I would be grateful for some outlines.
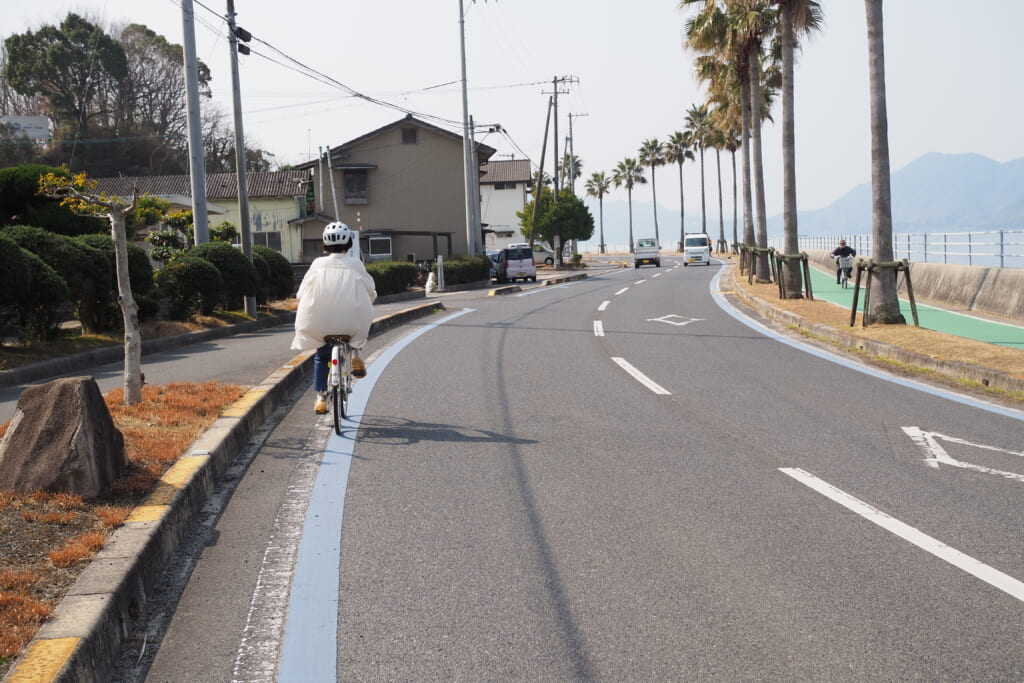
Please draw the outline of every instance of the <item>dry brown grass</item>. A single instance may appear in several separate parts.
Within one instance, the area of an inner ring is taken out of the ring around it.
[[[24,495],[0,490],[0,678],[4,675],[12,660],[28,643],[78,575],[106,542],[108,533],[124,523],[134,507],[152,490],[161,476],[200,434],[232,403],[245,393],[241,386],[207,383],[176,383],[165,386],[143,387],[143,402],[132,406],[123,406],[123,390],[114,390],[104,397],[116,426],[123,432],[130,463],[128,473],[114,482],[101,499],[86,501],[73,494],[38,492]],[[0,435],[8,427],[0,424]]]
[[[792,312],[809,321],[833,327],[860,338],[875,340],[941,359],[960,361],[994,369],[1024,378],[1024,352],[1011,348],[963,338],[910,325],[873,325],[863,328],[859,313],[854,327],[850,326],[850,311],[822,300],[779,299],[777,284],[748,284],[746,278],[735,277],[735,285],[748,293],[768,302],[774,307]]]

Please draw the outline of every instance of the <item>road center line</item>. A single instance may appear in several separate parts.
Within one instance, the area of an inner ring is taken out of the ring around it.
[[[617,296],[622,294],[628,291],[629,287],[625,287],[615,292],[614,296]]]
[[[597,310],[602,312],[605,311],[610,303],[610,301],[606,300],[599,306]]]
[[[603,324],[601,320],[597,320],[593,321],[594,336],[601,337],[605,336],[604,333]]]
[[[637,281],[633,284],[638,285],[642,284],[646,281],[644,280],[640,280],[638,281]]]
[[[635,379],[656,394],[663,395],[672,395],[669,391],[660,386],[622,358],[620,357],[612,357],[612,360]]]
[[[779,468],[780,471],[837,503],[912,544],[1024,602],[1024,583],[957,550],[892,517],[885,513],[799,468]]]

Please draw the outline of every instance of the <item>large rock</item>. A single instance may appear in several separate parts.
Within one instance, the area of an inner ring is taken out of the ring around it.
[[[115,426],[96,382],[90,376],[60,379],[41,385],[29,387],[22,392],[9,428],[0,444],[0,489],[28,493],[38,490],[69,492],[92,498],[103,492],[111,482],[126,470],[128,462],[122,434]]]

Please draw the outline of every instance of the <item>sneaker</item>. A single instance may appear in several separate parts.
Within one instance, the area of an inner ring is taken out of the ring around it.
[[[328,412],[328,408],[326,400],[326,395],[323,393],[317,393],[316,400],[314,409],[316,414],[325,414]]]
[[[366,369],[365,364],[360,357],[352,357],[352,375],[357,378],[362,378],[366,376]]]

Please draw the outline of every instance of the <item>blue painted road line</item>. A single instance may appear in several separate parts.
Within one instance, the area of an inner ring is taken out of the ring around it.
[[[367,369],[367,376],[356,383],[348,404],[350,416],[346,421],[343,435],[339,436],[332,431],[324,452],[305,518],[286,618],[285,633],[277,680],[283,683],[333,682],[337,680],[337,631],[342,522],[349,469],[356,443],[355,438],[372,389],[385,368],[410,343],[433,328],[474,310],[467,309],[451,314],[408,335],[387,349]]]

